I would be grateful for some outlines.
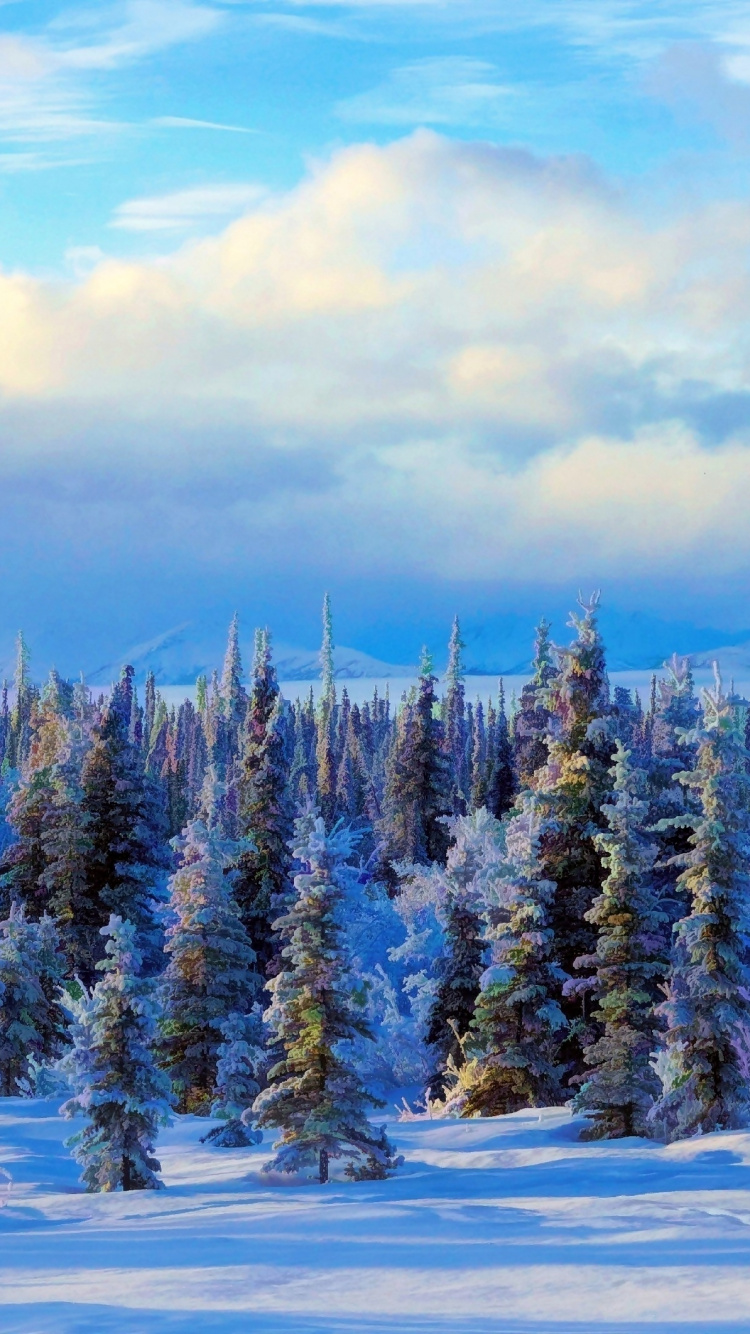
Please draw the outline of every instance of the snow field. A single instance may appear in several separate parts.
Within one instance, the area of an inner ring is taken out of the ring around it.
[[[396,1334],[543,1334],[689,1330],[694,1333],[750,1331],[750,1133],[726,1132],[665,1147],[641,1140],[580,1143],[578,1121],[564,1108],[522,1112],[496,1120],[406,1122],[389,1127],[406,1164],[389,1182],[270,1185],[259,1173],[270,1154],[270,1136],[254,1150],[218,1150],[198,1143],[207,1121],[179,1116],[157,1145],[167,1191],[87,1195],[77,1183],[78,1169],[61,1143],[75,1125],[57,1116],[58,1102],[0,1099],[0,1162],[13,1176],[12,1191],[0,1213],[0,1329],[3,1334],[194,1334]]]

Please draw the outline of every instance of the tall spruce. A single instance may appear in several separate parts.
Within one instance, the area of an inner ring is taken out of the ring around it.
[[[322,818],[310,810],[295,822],[294,855],[303,868],[294,878],[295,897],[276,925],[283,943],[281,971],[267,984],[272,997],[265,1018],[283,1055],[268,1072],[269,1085],[253,1103],[258,1126],[279,1128],[275,1157],[267,1167],[288,1173],[316,1169],[320,1183],[328,1181],[329,1159],[347,1160],[346,1174],[354,1179],[383,1178],[398,1164],[384,1130],[375,1131],[367,1120],[367,1107],[383,1105],[364,1088],[352,1064],[347,1059],[342,1044],[369,1031],[352,999],[354,980],[349,977],[344,948],[342,909],[348,885],[346,864],[355,849],[356,835],[339,826],[327,834]]]
[[[430,655],[425,648],[422,655],[418,688],[406,700],[397,720],[394,742],[388,757],[382,819],[380,825],[382,874],[394,885],[396,880],[393,863],[400,861],[425,864],[435,861],[444,863],[449,841],[445,817],[451,814],[450,775],[444,752],[441,721],[437,715],[436,682]]]
[[[170,1074],[179,1111],[208,1115],[215,1087],[218,1053],[224,1038],[224,1026],[230,1015],[249,1013],[259,988],[255,953],[233,897],[231,868],[237,858],[238,846],[224,837],[220,820],[221,787],[210,769],[205,783],[203,816],[189,822],[183,835],[172,841],[181,863],[169,881],[169,906],[174,919],[167,929],[165,947],[169,959],[161,990],[162,1010],[160,1061]]]
[[[333,652],[334,648],[330,595],[325,593],[323,605],[323,635],[320,658],[321,666],[321,691],[316,720],[317,800],[324,819],[330,823],[335,816],[336,804],[336,783],[335,734],[337,709]]]
[[[559,1049],[568,1024],[557,1000],[566,977],[555,958],[555,940],[550,920],[556,885],[544,876],[540,855],[540,822],[537,797],[526,791],[519,799],[519,810],[508,823],[506,839],[505,910],[489,931],[493,961],[481,977],[481,987],[467,1050],[472,1058],[467,1068],[467,1094],[461,1110],[463,1116],[492,1116],[512,1112],[523,1107],[553,1105],[563,1099],[561,1084],[564,1068]]]
[[[548,756],[548,733],[551,717],[549,705],[549,691],[557,672],[550,636],[550,625],[543,617],[537,627],[531,680],[524,685],[521,694],[520,706],[514,720],[513,734],[514,766],[522,787],[532,786],[535,773],[546,764]]]
[[[137,946],[137,928],[113,914],[102,933],[106,938],[106,957],[96,965],[103,973],[77,1027],[73,1057],[75,1094],[60,1110],[69,1118],[83,1113],[88,1123],[67,1142],[83,1169],[82,1179],[90,1191],[157,1189],[163,1184],[159,1179],[160,1165],[153,1155],[158,1127],[169,1122],[172,1100],[167,1076],[154,1064],[155,1013],[151,986],[139,975],[143,959]]]
[[[504,685],[502,679],[499,683],[498,703],[494,721],[492,747],[488,752],[487,761],[486,803],[488,808],[497,819],[501,819],[512,808],[517,788],[513,749],[505,707]]]
[[[750,778],[740,716],[725,694],[717,668],[715,689],[703,691],[703,722],[684,737],[697,748],[694,769],[677,774],[677,780],[698,799],[699,811],[696,817],[676,816],[677,821],[691,820],[690,848],[683,858],[680,886],[689,898],[690,912],[676,924],[667,999],[659,1008],[666,1025],[666,1089],[654,1113],[669,1139],[750,1125],[750,1090],[747,1079],[746,1050],[750,1025],[750,968],[747,961],[750,891]]]
[[[466,762],[467,734],[464,676],[462,653],[465,646],[461,637],[459,618],[455,616],[453,623],[449,643],[445,693],[442,706],[443,722],[443,743],[449,771],[451,814],[462,815],[466,813],[470,800],[468,767]]]
[[[270,632],[266,629],[256,632],[253,678],[244,734],[239,812],[241,833],[249,842],[240,857],[234,891],[244,924],[249,933],[261,973],[266,972],[275,954],[273,926],[281,901],[291,888],[289,843],[293,832],[293,817],[290,793],[291,764],[292,760],[290,730],[272,661]]]
[[[0,924],[0,1096],[16,1096],[33,1092],[29,1082],[31,1059],[40,1062],[55,1059],[61,1054],[65,1038],[65,1019],[59,1000],[59,988],[63,974],[63,959],[59,949],[59,939],[52,919],[45,915],[38,921],[28,921],[23,905],[13,904],[7,919]]]
[[[599,1038],[584,1050],[584,1060],[590,1071],[574,1101],[574,1108],[593,1113],[586,1138],[610,1138],[649,1134],[648,1114],[660,1090],[658,1077],[651,1063],[659,1024],[653,1008],[658,984],[666,974],[665,914],[659,909],[652,868],[658,847],[644,833],[648,813],[646,773],[630,765],[630,754],[618,739],[614,757],[612,799],[602,807],[609,829],[594,836],[594,843],[603,858],[607,876],[587,918],[598,930],[596,952],[578,961],[580,967],[596,970],[582,985],[593,990],[598,1005],[591,1018],[603,1027]]]

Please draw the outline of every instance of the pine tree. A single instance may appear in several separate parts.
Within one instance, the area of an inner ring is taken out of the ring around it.
[[[289,844],[293,831],[293,818],[289,793],[291,762],[289,728],[271,657],[270,633],[266,630],[257,633],[252,688],[245,731],[240,792],[240,830],[249,843],[239,860],[234,893],[257,956],[259,969],[265,974],[276,952],[272,927],[281,901],[291,888],[291,862]]]
[[[522,787],[532,787],[535,773],[547,763],[548,755],[547,735],[550,724],[549,692],[557,673],[553,658],[549,624],[543,617],[536,630],[535,655],[532,665],[533,673],[531,680],[522,688],[520,708],[515,717],[513,730],[514,766]]]
[[[170,1072],[179,1110],[205,1115],[209,1110],[215,1086],[218,1050],[223,1040],[223,1026],[231,1014],[249,1012],[260,983],[255,968],[255,954],[232,894],[232,876],[227,873],[238,855],[237,845],[224,837],[219,822],[221,789],[210,769],[204,798],[205,818],[190,820],[183,836],[173,839],[174,848],[180,855],[180,865],[169,881],[170,907],[175,919],[166,932],[165,950],[170,957],[162,985],[163,1020],[160,1047],[160,1062]]]
[[[630,754],[618,739],[613,763],[614,799],[602,807],[609,829],[594,836],[595,846],[602,855],[608,876],[586,917],[599,929],[596,952],[577,963],[596,972],[583,984],[593,988],[599,1006],[591,1017],[604,1027],[600,1037],[583,1051],[586,1064],[592,1069],[574,1100],[574,1108],[594,1113],[586,1138],[613,1138],[648,1133],[647,1114],[659,1092],[659,1080],[650,1062],[659,1025],[653,1009],[657,983],[666,973],[664,926],[666,915],[659,910],[653,883],[653,864],[657,848],[643,833],[648,811],[645,772],[630,767]]]
[[[747,964],[750,888],[750,779],[738,712],[724,694],[717,668],[715,689],[703,691],[704,722],[684,739],[697,747],[695,766],[677,778],[699,801],[699,814],[694,818],[680,883],[690,900],[690,912],[674,927],[674,946],[666,1000],[658,1009],[666,1022],[666,1058],[667,1086],[654,1115],[670,1139],[747,1126],[750,1122],[750,1099],[742,1049],[750,1024],[750,969]]]
[[[471,760],[471,810],[477,810],[486,805],[487,791],[487,738],[484,720],[484,712],[482,702],[478,699],[473,717]]]
[[[283,943],[281,970],[267,985],[273,999],[265,1017],[284,1055],[269,1071],[269,1085],[254,1101],[258,1127],[276,1127],[282,1132],[274,1147],[278,1152],[269,1167],[285,1172],[298,1172],[317,1165],[320,1183],[328,1181],[329,1158],[347,1158],[347,1175],[355,1179],[382,1178],[398,1164],[383,1129],[376,1133],[368,1123],[365,1107],[383,1105],[364,1089],[356,1072],[345,1056],[341,1044],[368,1032],[354,1005],[343,950],[341,910],[346,891],[346,860],[351,856],[357,839],[351,832],[338,826],[328,835],[322,818],[309,811],[295,823],[294,855],[304,868],[294,879],[296,897],[276,924]]]
[[[497,819],[501,819],[512,808],[517,788],[513,751],[505,708],[504,686],[502,680],[499,684],[498,705],[494,726],[493,747],[487,758],[489,774],[486,786],[486,803],[488,808]]]
[[[335,738],[337,707],[334,671],[332,619],[330,597],[326,592],[323,605],[323,637],[320,657],[322,686],[316,720],[316,796],[324,819],[330,823],[335,818],[336,806],[336,781]]]
[[[22,905],[12,905],[8,919],[0,924],[0,1096],[14,1096],[30,1092],[29,1081],[30,1062],[54,1059],[61,1054],[65,1031],[64,1017],[57,995],[63,972],[58,938],[53,920],[46,915],[38,922],[28,921]]]
[[[466,1046],[474,1061],[469,1066],[468,1095],[462,1109],[463,1116],[504,1114],[523,1107],[554,1105],[561,1097],[561,1079],[564,1069],[559,1060],[560,1046],[567,1024],[556,998],[566,977],[554,959],[554,939],[549,920],[555,892],[555,884],[544,877],[540,862],[540,822],[535,795],[527,792],[519,798],[519,811],[508,823],[506,844],[508,861],[506,896],[508,915],[491,929],[492,963],[483,975],[473,1023],[474,1036]]]
[[[461,638],[459,619],[456,615],[453,622],[449,645],[449,652],[446,676],[446,692],[443,703],[443,730],[444,748],[449,770],[451,811],[453,815],[464,815],[468,807],[469,785],[466,758],[467,731],[463,666],[461,654],[465,646]]]
[[[260,1006],[255,1006],[253,1012],[247,1015],[231,1013],[221,1026],[223,1040],[217,1050],[216,1076],[211,1115],[221,1119],[222,1124],[213,1128],[201,1138],[201,1142],[210,1142],[216,1147],[247,1147],[262,1140],[262,1133],[251,1128],[252,1104],[260,1088],[256,1076],[266,1064],[263,1046],[263,1028]]]
[[[398,718],[395,740],[387,762],[383,814],[380,824],[382,875],[394,884],[393,861],[426,864],[433,861],[444,863],[449,839],[445,818],[451,811],[450,780],[442,742],[442,726],[436,715],[435,677],[430,656],[424,649],[422,658],[418,691],[406,701]]]
[[[117,685],[94,733],[93,743],[84,760],[81,773],[81,813],[86,824],[88,840],[84,920],[88,926],[86,956],[82,961],[82,977],[87,982],[93,978],[100,927],[112,912],[129,920],[140,934],[141,947],[154,940],[153,904],[166,864],[163,821],[153,784],[144,774],[139,754],[128,738],[132,696],[132,668],[124,668],[122,681]]]
[[[153,1063],[152,1048],[156,1029],[150,986],[139,976],[143,958],[136,944],[137,928],[113,914],[101,933],[106,937],[106,958],[96,965],[104,974],[95,987],[84,1020],[77,1030],[77,1044],[73,1057],[77,1072],[75,1095],[60,1110],[68,1118],[82,1113],[88,1118],[84,1129],[67,1141],[83,1170],[82,1179],[90,1191],[155,1189],[163,1185],[156,1174],[162,1169],[152,1154],[159,1125],[168,1124],[172,1100],[167,1077]]]
[[[236,612],[229,627],[228,642],[223,667],[220,688],[221,709],[229,724],[235,738],[244,720],[247,705],[247,697],[242,684],[242,664],[239,643],[239,620]]]
[[[536,772],[533,779],[540,817],[540,849],[544,877],[557,885],[549,923],[554,931],[556,957],[566,975],[573,975],[576,959],[596,950],[596,931],[586,916],[601,888],[604,875],[601,859],[594,842],[594,835],[607,827],[601,808],[610,790],[611,758],[614,748],[609,722],[609,690],[603,646],[597,624],[598,594],[587,603],[582,602],[583,616],[572,615],[570,624],[578,633],[569,648],[557,648],[560,670],[552,679],[547,698],[551,712],[547,764]],[[586,1025],[585,994],[579,1002],[574,995],[567,998],[563,1007],[570,1021],[575,1020],[568,1051],[576,1074],[583,1070],[581,1045],[592,1040]]]

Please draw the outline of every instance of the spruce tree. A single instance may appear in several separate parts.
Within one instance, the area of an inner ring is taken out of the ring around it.
[[[265,974],[275,954],[272,924],[278,914],[278,906],[291,887],[289,842],[293,832],[293,817],[289,792],[291,765],[289,726],[271,658],[270,633],[265,629],[256,635],[253,681],[245,728],[239,808],[240,831],[248,843],[239,860],[234,894],[257,956],[259,970]]]
[[[436,715],[435,677],[430,656],[425,648],[422,657],[418,689],[405,703],[398,718],[395,739],[387,761],[383,816],[379,824],[381,843],[381,874],[392,884],[396,884],[392,864],[398,861],[427,864],[433,861],[444,863],[449,840],[445,817],[451,814],[450,777],[444,753],[441,722]]]
[[[139,753],[128,738],[132,696],[132,668],[124,668],[122,681],[115,687],[98,726],[94,728],[93,743],[84,760],[81,773],[81,812],[87,832],[85,907],[81,904],[86,932],[86,957],[81,960],[83,981],[93,980],[101,926],[112,912],[130,921],[140,934],[140,946],[153,952],[155,945],[152,901],[159,890],[166,863],[163,818],[152,782],[144,774]]]
[[[58,992],[63,973],[63,963],[54,922],[46,915],[39,921],[28,921],[23,906],[13,904],[8,919],[0,924],[0,1096],[15,1096],[32,1091],[29,1085],[30,1062],[55,1059],[61,1054],[65,1033],[65,1019],[59,1003]]]
[[[322,818],[310,810],[295,823],[294,855],[304,868],[294,877],[295,897],[275,926],[283,942],[280,972],[267,984],[272,1000],[265,1017],[283,1054],[269,1072],[269,1085],[253,1103],[258,1126],[280,1129],[276,1157],[268,1166],[283,1172],[300,1172],[316,1166],[320,1183],[327,1182],[330,1158],[347,1160],[346,1174],[354,1179],[383,1178],[398,1164],[383,1127],[378,1133],[368,1124],[366,1107],[382,1105],[363,1086],[340,1044],[367,1033],[367,1027],[354,1004],[343,944],[342,906],[347,888],[346,860],[352,855],[357,838],[339,825],[328,835]]]
[[[150,985],[140,977],[142,957],[136,943],[137,928],[113,914],[102,932],[106,939],[106,957],[96,965],[104,974],[95,987],[83,1021],[77,1028],[73,1062],[77,1073],[75,1094],[60,1110],[68,1118],[84,1113],[88,1124],[67,1142],[83,1169],[82,1180],[90,1191],[157,1189],[163,1184],[159,1179],[160,1163],[152,1156],[159,1125],[168,1124],[172,1100],[167,1077],[154,1063],[152,1052],[155,1035],[155,1018]]]
[[[169,903],[174,919],[167,931],[165,949],[170,958],[162,983],[161,1063],[170,1073],[179,1111],[208,1114],[215,1087],[218,1051],[224,1037],[223,1027],[230,1015],[248,1013],[259,988],[255,954],[232,894],[232,875],[227,873],[237,858],[238,846],[224,837],[220,824],[220,787],[209,769],[204,796],[204,815],[189,822],[183,835],[172,840],[181,863],[169,881]]]
[[[540,823],[537,799],[528,791],[519,797],[519,811],[508,823],[506,843],[508,861],[505,892],[506,912],[490,930],[492,961],[482,978],[467,1051],[473,1058],[467,1070],[467,1093],[461,1115],[495,1116],[530,1106],[550,1106],[562,1100],[561,1083],[564,1067],[560,1060],[560,1048],[567,1024],[557,999],[566,976],[555,960],[555,944],[549,916],[555,893],[554,883],[544,877],[540,859]]]
[[[585,1048],[584,1059],[590,1071],[574,1101],[574,1108],[593,1113],[586,1138],[611,1138],[648,1134],[648,1113],[659,1092],[659,1081],[651,1062],[658,1026],[654,1005],[657,983],[666,974],[665,914],[659,910],[653,882],[653,865],[657,848],[643,833],[648,811],[645,772],[630,766],[630,754],[618,739],[613,763],[613,799],[602,807],[609,830],[594,836],[594,844],[602,856],[608,876],[586,917],[598,928],[597,952],[578,961],[579,966],[596,970],[582,985],[593,989],[598,1004],[591,1018],[603,1027],[598,1040]]]
[[[697,747],[694,769],[678,774],[677,780],[698,799],[699,811],[696,817],[676,816],[680,822],[691,819],[690,850],[684,855],[680,886],[689,897],[690,912],[676,924],[667,999],[658,1009],[666,1023],[666,1088],[654,1115],[670,1139],[750,1125],[750,1100],[743,1049],[750,1026],[750,969],[747,962],[750,890],[750,777],[738,710],[726,698],[717,669],[715,689],[703,691],[703,722],[684,738]]]
[[[263,1047],[263,1027],[260,1009],[256,1005],[253,1012],[247,1015],[232,1012],[221,1026],[223,1040],[217,1050],[216,1076],[211,1114],[222,1122],[201,1138],[201,1142],[210,1142],[216,1147],[245,1147],[262,1141],[262,1133],[252,1129],[252,1104],[260,1088],[256,1075],[263,1070],[266,1063]]]
[[[517,788],[517,783],[514,765],[513,748],[505,708],[505,698],[503,680],[499,684],[498,703],[493,732],[493,746],[487,757],[488,776],[486,786],[486,805],[493,815],[499,820],[512,808]]]
[[[465,815],[469,801],[469,778],[466,761],[467,729],[462,651],[465,646],[461,638],[459,619],[456,615],[453,622],[449,645],[449,652],[446,676],[446,691],[443,702],[443,741],[448,767],[450,790],[451,813],[455,815]]]
[[[320,657],[322,686],[316,719],[316,757],[317,771],[316,784],[317,800],[324,819],[330,823],[335,818],[336,802],[336,784],[335,735],[337,711],[333,651],[334,647],[330,595],[325,593],[323,607],[323,637]]]
[[[520,707],[514,721],[513,738],[514,758],[513,765],[522,787],[532,786],[535,773],[546,764],[548,756],[548,732],[550,724],[549,692],[557,673],[550,636],[550,625],[543,617],[536,630],[535,655],[532,665],[533,677],[522,689]]]

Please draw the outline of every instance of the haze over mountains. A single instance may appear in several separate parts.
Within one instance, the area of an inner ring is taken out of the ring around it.
[[[30,639],[33,675],[40,679],[53,663],[65,674],[76,674],[75,659],[91,686],[105,686],[115,679],[125,661],[134,665],[138,682],[153,670],[158,685],[193,685],[197,677],[221,668],[225,648],[227,627],[217,620],[208,625],[188,620],[139,642],[116,645],[106,659],[93,660],[85,648],[61,643],[61,652],[48,663],[35,650],[34,639]],[[691,656],[696,667],[708,667],[717,658],[726,677],[750,678],[750,631],[731,634],[714,628],[667,622],[642,614],[623,616],[604,608],[601,619],[611,672],[656,670],[673,651]],[[488,618],[468,617],[462,622],[466,674],[477,676],[518,676],[527,673],[533,649],[534,617],[506,614]],[[379,655],[354,647],[336,646],[334,657],[337,676],[341,679],[378,679],[407,678],[415,675],[419,645],[410,646],[414,655],[389,652],[403,646],[404,635],[386,635],[386,652]],[[281,681],[316,681],[320,668],[317,644],[301,647],[280,641],[274,643],[274,658]],[[240,617],[240,638],[244,665],[249,671],[253,650],[253,623]],[[445,651],[450,625],[446,625],[443,640],[435,636],[430,644],[438,672],[445,666]],[[2,657],[2,675],[12,678],[15,649],[7,636]],[[553,635],[557,642],[566,643],[572,634],[563,617],[553,620]]]

